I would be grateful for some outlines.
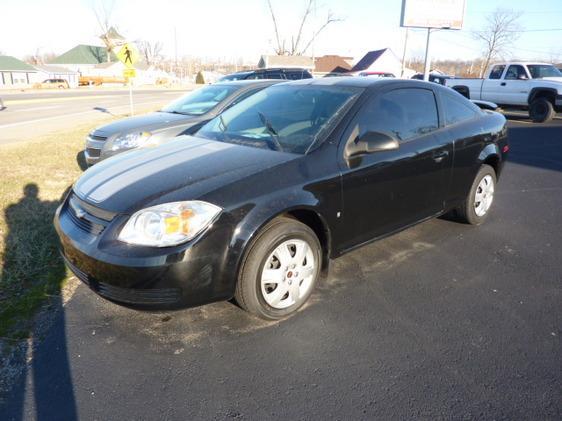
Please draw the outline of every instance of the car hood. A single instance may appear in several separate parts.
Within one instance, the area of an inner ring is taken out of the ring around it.
[[[154,131],[197,120],[201,118],[201,116],[189,116],[180,114],[176,114],[164,112],[154,112],[149,114],[126,118],[106,125],[98,128],[94,133],[108,137],[118,134],[128,133],[134,131]]]
[[[234,183],[239,180],[298,157],[298,155],[246,146],[237,145],[188,136],[180,136],[175,140],[155,148],[139,150],[123,154],[97,164],[86,171],[73,187],[75,193],[82,199],[102,209],[119,213],[130,213],[148,206],[175,201],[197,199],[213,191]]]
[[[553,82],[562,83],[562,77],[543,77],[545,78],[541,78],[541,80]]]

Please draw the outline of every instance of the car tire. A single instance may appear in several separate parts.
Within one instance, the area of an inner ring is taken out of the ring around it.
[[[548,99],[544,98],[537,98],[531,102],[529,109],[529,115],[533,122],[540,123],[551,121],[555,116],[556,112],[552,103]]]
[[[315,233],[306,225],[294,219],[286,217],[279,217],[270,222],[259,232],[246,253],[239,271],[235,294],[235,298],[240,307],[261,318],[271,320],[276,320],[290,316],[305,304],[313,290],[320,275],[320,269],[322,265],[322,257],[321,246]]]
[[[472,225],[480,225],[487,219],[493,202],[496,184],[497,180],[495,171],[491,166],[484,164],[479,170],[474,180],[465,202],[457,210],[457,214],[462,221]]]

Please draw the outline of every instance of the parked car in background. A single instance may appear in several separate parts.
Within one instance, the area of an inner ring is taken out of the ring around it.
[[[321,77],[352,77],[353,75],[348,72],[330,72],[325,74]]]
[[[219,79],[219,82],[238,80],[259,79],[281,79],[292,80],[309,79],[313,77],[311,73],[307,70],[299,68],[270,68],[266,69],[260,69],[249,71],[243,71],[227,75]]]
[[[156,146],[181,134],[192,134],[208,121],[229,107],[242,100],[271,85],[281,82],[280,80],[261,80],[259,81],[240,81],[220,83],[203,87],[187,94],[156,112],[144,115],[127,118],[97,128],[87,136],[84,155],[88,165],[92,165],[104,159],[126,151],[139,148]]]
[[[455,76],[441,74],[437,73],[430,73],[428,77],[429,81],[443,85],[445,85],[445,81],[448,79],[453,79],[454,77]],[[424,74],[422,73],[418,73],[414,75],[411,79],[419,80],[423,80],[424,78]]]
[[[475,79],[459,78],[446,80],[446,85],[452,88],[468,98],[493,102],[507,109],[511,108],[528,110],[532,120],[536,122],[548,122],[554,117],[556,112],[562,111],[562,74],[553,64],[529,62],[512,62],[510,63],[501,63],[491,66],[486,73],[484,79]]]
[[[69,87],[68,81],[64,79],[47,79],[39,83],[35,83],[32,88],[41,89],[68,89]]]
[[[392,73],[388,72],[386,72],[366,71],[358,72],[357,76],[365,77],[384,78],[393,78],[397,77]]]
[[[456,92],[436,84],[412,80],[357,78],[310,79],[271,86],[240,102],[203,126],[194,137],[182,137],[156,148],[131,152],[101,163],[88,170],[75,184],[55,214],[55,224],[68,267],[97,294],[116,302],[155,308],[193,306],[234,297],[241,307],[265,319],[279,319],[295,313],[307,300],[329,260],[365,244],[454,209],[464,221],[477,225],[483,223],[490,213],[497,183],[508,152],[506,118],[500,114],[481,110]]]

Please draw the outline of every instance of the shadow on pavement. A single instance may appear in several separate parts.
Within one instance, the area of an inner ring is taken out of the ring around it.
[[[530,124],[522,126],[518,125],[509,127],[508,132],[510,147],[510,152],[507,160],[514,163],[557,171],[562,171],[562,125],[542,124]]]
[[[12,368],[21,372],[5,400],[7,415],[2,415],[4,408],[0,412],[0,419],[17,421],[29,418],[32,414],[24,413],[25,396],[33,396],[36,420],[59,419],[71,420],[76,419],[76,407],[67,351],[65,315],[61,295],[61,287],[66,277],[66,270],[59,254],[52,219],[59,201],[41,201],[38,196],[39,190],[37,184],[31,183],[24,187],[23,197],[16,203],[6,207],[5,218],[8,230],[5,239],[5,249],[0,284],[2,311],[2,332],[20,338],[30,338],[15,350],[9,363]],[[17,318],[32,315],[37,308],[44,304],[45,296],[50,297],[48,313],[50,317],[38,317],[35,323],[24,323]],[[42,338],[41,323],[49,324],[47,339]]]

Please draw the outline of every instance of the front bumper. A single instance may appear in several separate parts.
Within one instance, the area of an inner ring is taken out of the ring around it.
[[[557,95],[555,99],[555,106],[561,108],[562,108],[562,95]]]
[[[68,205],[68,198],[57,210],[54,222],[60,241],[63,258],[71,271],[92,290],[101,296],[112,301],[141,308],[158,309],[185,308],[231,298],[234,291],[235,277],[231,276],[235,271],[227,268],[228,240],[231,233],[230,224],[218,221],[198,238],[180,246],[164,248],[133,246],[115,240],[116,234],[128,219],[127,215],[117,215],[109,222],[99,219],[97,215],[88,214],[78,221],[73,208]]]

